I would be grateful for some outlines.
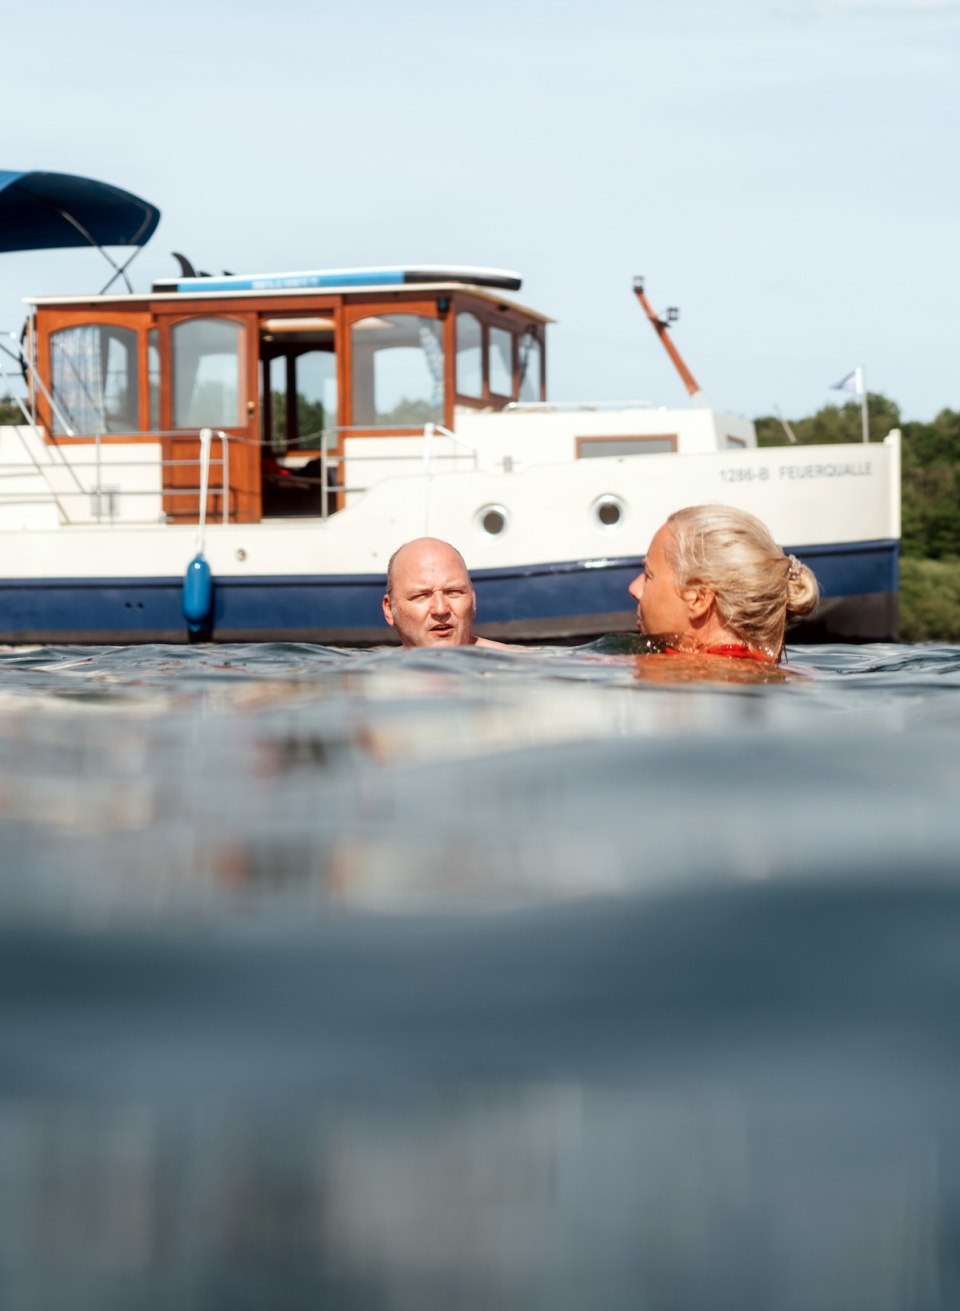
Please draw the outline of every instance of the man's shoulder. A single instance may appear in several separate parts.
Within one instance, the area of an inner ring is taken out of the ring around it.
[[[520,649],[513,645],[482,637],[475,637],[473,644],[480,647],[508,650],[513,650]]]

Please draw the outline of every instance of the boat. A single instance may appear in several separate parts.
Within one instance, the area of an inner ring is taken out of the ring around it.
[[[0,643],[103,643],[288,640],[359,645],[390,642],[380,607],[389,556],[404,541],[429,533],[459,547],[477,585],[479,634],[516,642],[571,642],[634,629],[634,607],[626,592],[654,532],[670,512],[686,504],[723,501],[758,514],[782,545],[815,570],[825,597],[815,616],[792,634],[796,640],[884,640],[896,636],[900,497],[899,433],[871,445],[758,447],[752,422],[712,408],[687,372],[687,405],[550,403],[547,394],[547,316],[517,299],[522,279],[510,270],[425,265],[244,275],[199,273],[179,254],[179,275],[135,292],[127,267],[158,226],[158,208],[109,184],[62,174],[0,172],[0,251],[92,244],[111,259],[111,280],[97,294],[32,297],[23,332],[6,335],[0,347],[0,395],[17,385],[18,422],[0,428]],[[640,283],[634,289],[666,347],[679,359],[666,324],[651,311]],[[134,249],[124,264],[106,253],[115,246]]]

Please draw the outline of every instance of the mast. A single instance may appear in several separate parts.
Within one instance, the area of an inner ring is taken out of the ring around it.
[[[668,331],[668,323],[676,322],[678,311],[674,309],[667,309],[667,320],[661,319],[652,308],[644,293],[644,285],[642,276],[635,276],[633,283],[633,290],[647,317],[661,341],[683,382],[689,395],[693,397],[700,393],[701,389],[673,342]]]

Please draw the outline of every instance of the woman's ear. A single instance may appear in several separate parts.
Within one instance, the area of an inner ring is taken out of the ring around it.
[[[713,590],[703,586],[695,588],[690,588],[683,591],[681,595],[688,609],[691,621],[696,622],[704,620],[709,614],[714,605],[715,595]]]

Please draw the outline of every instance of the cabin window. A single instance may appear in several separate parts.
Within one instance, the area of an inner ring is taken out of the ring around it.
[[[279,453],[297,448],[314,450],[335,445],[338,419],[336,358],[332,351],[323,349],[305,349],[274,356],[266,362],[270,407],[264,406],[265,417],[269,413],[268,439],[274,451]]]
[[[171,347],[173,390],[173,426],[177,428],[237,426],[240,422],[239,406],[240,396],[241,356],[244,334],[242,325],[233,321],[215,318],[196,318],[176,324],[171,331]]]
[[[265,405],[261,395],[261,400],[267,431],[265,436],[274,452],[278,454],[285,451],[287,443],[287,398],[288,378],[287,357],[277,356],[266,361],[267,386],[269,397],[269,406]]]
[[[442,422],[444,393],[444,358],[440,323],[433,319],[414,315],[398,314],[369,317],[356,322],[351,329],[353,426],[373,426],[416,427],[428,422]]]
[[[483,371],[482,326],[479,319],[474,314],[467,312],[461,312],[456,315],[456,391],[461,396],[478,399],[483,398]]]
[[[148,427],[150,431],[157,432],[160,427],[160,358],[158,342],[158,333],[156,329],[149,329],[147,336],[148,400]]]
[[[305,448],[318,448],[335,442],[335,434],[325,431],[336,428],[338,421],[336,358],[331,351],[313,350],[297,356],[295,362],[295,380],[298,427],[296,439],[299,446]]]
[[[575,437],[577,459],[633,456],[675,452],[677,448],[677,438],[675,434],[637,436],[629,435]]]
[[[140,431],[138,406],[137,336],[133,330],[109,324],[87,324],[58,330],[50,335],[53,401],[52,429],[54,433],[92,435],[108,433],[132,433]]]
[[[491,327],[489,334],[489,384],[491,392],[501,396],[513,397],[513,335],[509,330],[498,327]]]
[[[535,332],[527,331],[521,339],[519,357],[519,397],[521,401],[540,402],[542,394],[542,349]]]

